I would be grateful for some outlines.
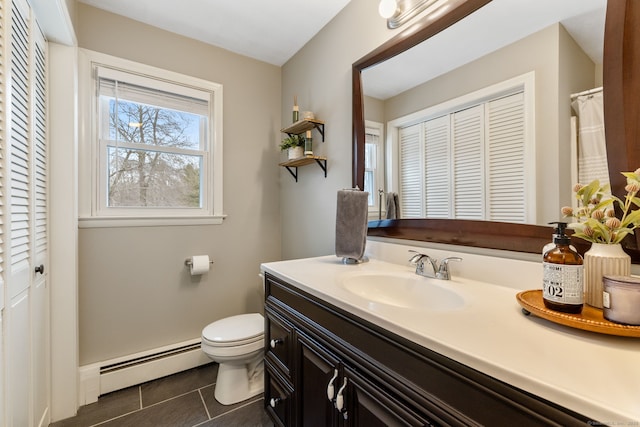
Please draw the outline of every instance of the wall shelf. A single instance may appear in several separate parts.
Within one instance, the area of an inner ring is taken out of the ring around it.
[[[302,119],[285,128],[280,131],[289,135],[296,135],[304,133],[308,130],[317,129],[320,134],[322,138],[322,142],[324,142],[324,122],[320,120],[314,119]]]
[[[289,172],[294,178],[297,183],[298,181],[298,167],[303,166],[314,163],[314,162],[318,164],[323,171],[326,179],[327,175],[327,170],[326,166],[327,162],[327,158],[320,156],[307,156],[296,159],[289,160],[285,162],[280,163],[279,165],[286,168]]]

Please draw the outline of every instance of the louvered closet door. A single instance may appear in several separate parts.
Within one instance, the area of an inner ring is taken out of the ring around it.
[[[467,219],[480,220],[484,219],[485,204],[484,179],[484,105],[479,105],[452,114],[452,151],[453,173],[453,198],[455,219]]]
[[[523,93],[518,93],[492,101],[487,104],[488,127],[487,132],[487,162],[488,166],[487,183],[487,196],[488,220],[527,223],[527,208],[523,188],[526,188],[525,157],[525,128],[524,97]]]
[[[451,208],[451,188],[450,184],[451,162],[449,146],[450,142],[450,135],[449,116],[444,116],[430,120],[425,123],[425,152],[424,156],[425,160],[425,194],[424,199],[426,204],[424,208],[428,218],[450,218]]]
[[[4,334],[6,322],[5,296],[6,292],[5,285],[5,238],[4,234],[5,224],[5,216],[6,212],[4,204],[6,191],[5,186],[5,158],[6,128],[7,124],[5,119],[7,110],[6,99],[6,87],[7,83],[5,70],[6,62],[5,56],[7,27],[6,20],[7,13],[4,0],[0,0],[0,424],[6,424],[7,405],[6,407],[7,394],[5,389],[6,379],[5,369],[6,365],[5,358],[5,334]]]
[[[422,133],[423,123],[399,129],[399,149],[400,175],[399,196],[401,208],[400,211],[403,218],[419,218],[424,217],[423,206],[423,185],[424,181]]]
[[[5,224],[7,279],[9,305],[6,318],[8,335],[6,341],[7,370],[6,374],[7,426],[21,426],[48,425],[50,393],[49,378],[49,299],[45,274],[35,273],[35,266],[42,264],[46,269],[46,200],[46,45],[32,16],[28,3],[24,0],[12,0],[10,4],[8,38],[10,42],[8,71],[10,92],[8,92],[9,122],[6,166],[8,170]]]
[[[30,248],[34,261],[31,265],[32,289],[32,308],[31,312],[32,330],[32,389],[34,425],[48,426],[50,415],[49,411],[50,401],[50,322],[50,306],[49,289],[47,285],[48,247],[48,207],[47,128],[47,85],[46,60],[47,45],[38,28],[34,28],[33,38],[33,72],[32,100],[33,112],[30,166],[31,164],[30,201],[30,233],[34,236]]]

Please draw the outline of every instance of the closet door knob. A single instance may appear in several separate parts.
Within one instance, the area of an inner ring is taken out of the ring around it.
[[[45,268],[43,264],[40,265],[35,267],[35,273],[37,273],[44,274]]]

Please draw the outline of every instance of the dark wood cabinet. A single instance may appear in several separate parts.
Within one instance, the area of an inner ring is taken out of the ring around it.
[[[594,421],[504,383],[405,339],[311,295],[267,273],[266,277],[265,330],[265,405],[276,425],[293,426],[479,426],[483,425],[554,426],[580,426],[593,425]]]
[[[298,394],[297,404],[299,425],[307,427],[319,427],[340,425],[338,417],[341,411],[335,407],[335,397],[340,387],[340,382],[343,377],[339,359],[315,342],[302,335],[298,335],[297,340],[298,346],[296,350],[300,357],[295,383]]]

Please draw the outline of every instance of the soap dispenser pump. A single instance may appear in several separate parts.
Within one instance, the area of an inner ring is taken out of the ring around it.
[[[563,222],[552,222],[557,225],[553,239],[554,247],[546,251],[543,256],[543,300],[545,307],[553,310],[570,313],[581,313],[584,301],[583,268],[583,257],[570,246],[570,239],[565,233],[567,224]]]
[[[546,244],[543,248],[541,254],[544,256],[545,253],[550,250],[556,247],[556,243],[553,240],[560,232],[561,234],[561,227],[562,229],[562,234],[564,234],[564,229],[566,228],[567,224],[563,222],[552,222],[548,224],[556,224],[556,228],[554,230],[554,234],[552,235],[552,241]],[[577,252],[576,248],[572,245],[569,246],[572,250]]]

